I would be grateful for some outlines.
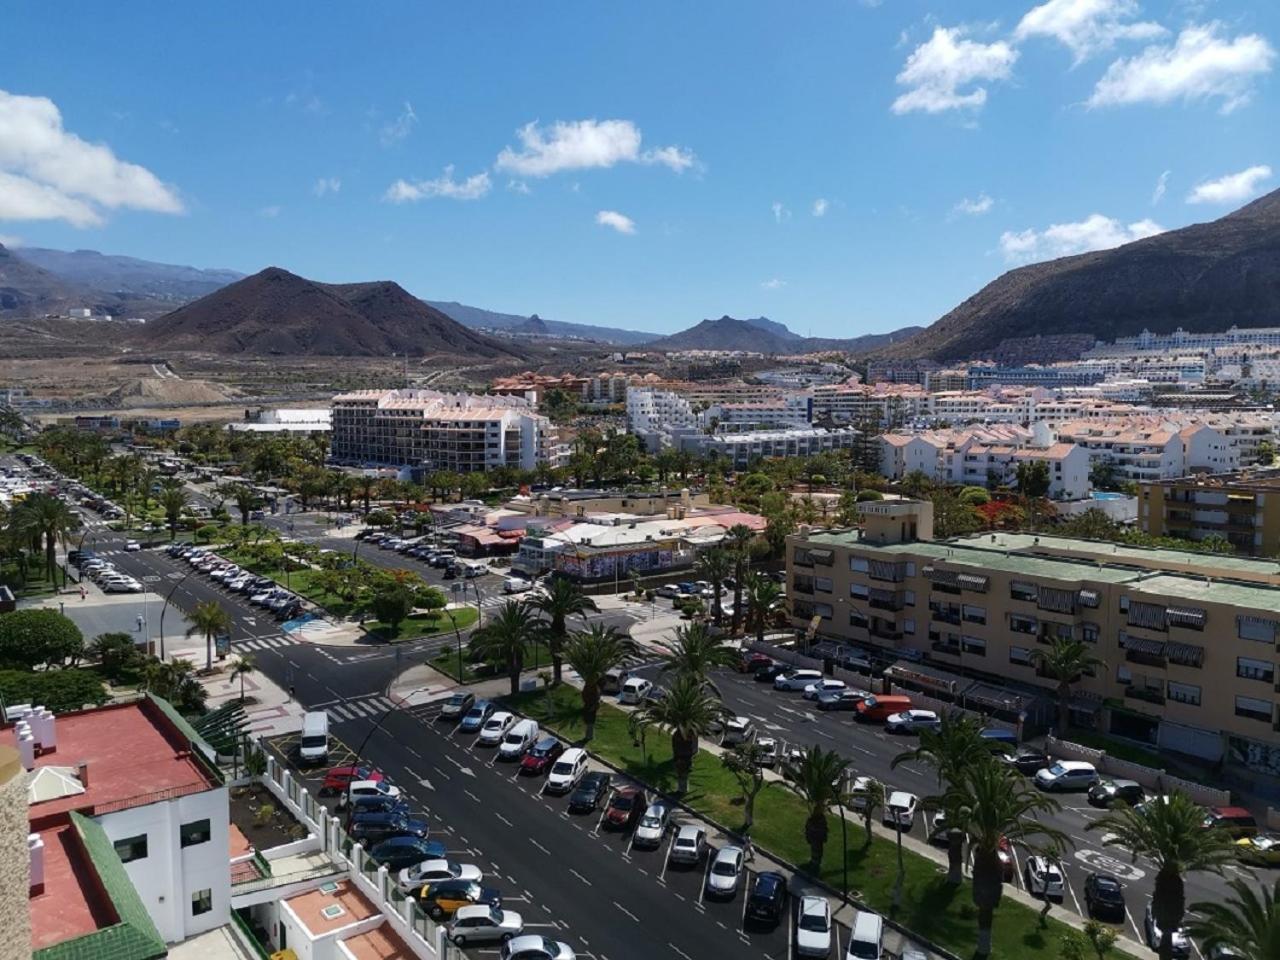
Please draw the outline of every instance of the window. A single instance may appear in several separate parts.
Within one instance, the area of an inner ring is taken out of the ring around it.
[[[1167,685],[1167,699],[1186,704],[1198,706],[1201,704],[1201,686],[1170,681]]]
[[[1235,696],[1235,714],[1238,716],[1270,723],[1273,713],[1273,705],[1271,701],[1241,696]]]
[[[210,819],[205,819],[181,825],[180,830],[180,844],[183,848],[208,842],[211,838]]]
[[[915,620],[911,618],[902,620],[901,625],[903,633],[907,635],[914,635],[916,631],[916,624]]]
[[[916,576],[916,565],[914,561],[905,561],[905,576],[912,577]]]
[[[813,615],[819,616],[825,619],[831,619],[834,610],[830,604],[820,603],[816,603],[812,605]]]
[[[814,589],[820,592],[832,593],[832,582],[831,578],[825,577],[815,577],[813,580]]]
[[[1012,599],[1033,602],[1037,601],[1038,597],[1038,589],[1034,583],[1018,581],[1012,581],[1010,584],[1010,595]]]
[[[1009,646],[1009,662],[1014,664],[1029,665],[1033,662],[1031,652],[1028,648],[1017,646]]]
[[[964,653],[972,655],[985,656],[986,652],[986,642],[984,639],[963,635],[961,639]]]
[[[1099,639],[1099,625],[1086,622],[1082,624],[1082,639],[1086,642],[1093,643],[1097,643]]]
[[[869,586],[855,583],[850,585],[850,596],[853,598],[866,600],[869,596]]]
[[[803,548],[797,547],[794,552],[793,557],[793,563],[797,566],[813,567],[813,562],[811,551],[807,548]]]
[[[866,557],[851,556],[849,560],[850,570],[854,572],[865,573],[869,571],[869,561]]]
[[[1012,632],[1034,635],[1038,632],[1038,621],[1034,618],[1014,614],[1010,616],[1009,623],[1009,627]]]
[[[963,619],[967,622],[974,623],[980,625],[986,625],[986,613],[985,608],[966,604],[962,606]]]
[[[206,889],[192,893],[192,915],[197,916],[212,911],[213,907],[212,893],[211,889]]]
[[[1269,684],[1273,682],[1276,668],[1272,662],[1243,657],[1237,657],[1237,676],[1246,679],[1263,681]]]
[[[1270,644],[1274,643],[1276,639],[1276,622],[1262,618],[1243,616],[1237,616],[1239,638]]]
[[[915,594],[913,590],[904,590],[902,593],[903,602],[905,606],[915,607],[915,598]]]
[[[1119,609],[1121,613],[1128,613],[1130,600],[1126,595],[1119,598]]]
[[[147,834],[117,840],[114,844],[115,852],[123,863],[128,863],[135,860],[144,859],[148,856],[148,841]]]

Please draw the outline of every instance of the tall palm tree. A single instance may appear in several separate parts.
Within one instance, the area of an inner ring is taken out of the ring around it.
[[[973,873],[972,898],[978,914],[978,938],[976,954],[984,957],[990,955],[994,914],[1003,894],[1003,872],[999,855],[1002,837],[1012,845],[1034,853],[1044,853],[1066,847],[1071,842],[1066,835],[1042,822],[1039,815],[1058,810],[1058,801],[1033,788],[1028,781],[1003,764],[988,762],[970,766],[961,780],[949,786],[943,804],[949,818],[953,810],[969,844]]]
[[[734,598],[731,625],[733,634],[737,635],[744,621],[742,602],[744,587],[744,579],[747,574],[750,545],[755,536],[754,531],[744,523],[731,525],[726,534],[726,540],[729,544],[734,565]]]
[[[43,547],[47,574],[52,584],[56,578],[56,550],[58,543],[65,542],[79,520],[63,500],[43,493],[34,493],[25,498],[12,512],[10,521],[17,533],[25,538],[35,547]]]
[[[544,592],[530,602],[530,606],[544,615],[549,621],[546,632],[553,668],[553,683],[558,684],[562,681],[562,647],[567,635],[567,620],[577,614],[585,619],[588,612],[598,612],[598,605],[584,593],[577,584],[565,577],[553,576],[545,583]]]
[[[503,665],[508,675],[511,695],[518,693],[520,675],[530,646],[536,639],[541,629],[538,620],[530,616],[529,605],[522,601],[507,601],[483,628],[476,631],[470,644],[487,662]]]
[[[704,623],[692,623],[676,629],[674,642],[666,646],[666,651],[662,656],[661,672],[673,672],[681,676],[691,676],[700,683],[707,683],[712,669],[733,666],[739,659],[739,653],[727,644],[725,638],[713,635]]]
[[[968,770],[974,764],[994,763],[989,743],[980,735],[984,725],[976,718],[965,714],[954,713],[942,715],[940,729],[922,731],[916,748],[899,754],[892,759],[891,767],[895,768],[905,762],[924,763],[934,769],[940,791],[953,784],[961,784]],[[959,825],[959,812],[946,809],[946,794],[930,799],[930,804],[944,810],[948,826],[948,884],[959,885],[963,880],[963,847],[964,835]]]
[[[733,568],[733,561],[728,552],[722,548],[716,547],[707,550],[698,557],[696,569],[711,585],[713,590],[712,607],[713,620],[717,626],[721,625],[723,617],[721,594],[724,580],[731,575]]]
[[[1269,891],[1264,885],[1255,891],[1244,879],[1232,879],[1228,884],[1234,894],[1225,901],[1197,902],[1191,905],[1191,917],[1187,927],[1188,933],[1200,943],[1201,953],[1208,954],[1218,948],[1227,948],[1237,957],[1280,958],[1280,878]]]
[[[810,866],[816,871],[820,869],[824,848],[829,834],[828,814],[839,798],[849,762],[833,750],[825,751],[818,744],[808,748],[798,762],[790,764],[784,770],[786,784],[803,800],[808,812],[804,825],[805,839],[810,849]]]
[[[1071,638],[1054,637],[1048,649],[1037,649],[1032,652],[1032,660],[1039,672],[1056,680],[1058,684],[1058,736],[1065,736],[1069,725],[1071,689],[1080,676],[1103,662],[1092,654],[1090,646],[1083,641]]]
[[[203,601],[197,603],[189,616],[190,624],[186,636],[202,635],[206,642],[206,669],[212,669],[213,640],[216,636],[229,632],[233,622],[231,616],[215,601]]]
[[[677,793],[686,794],[693,762],[698,752],[699,738],[707,735],[724,716],[724,708],[721,702],[697,677],[682,673],[673,681],[664,697],[646,702],[634,715],[637,728],[642,731],[652,726],[669,732],[677,781]]]
[[[189,498],[187,492],[180,483],[170,482],[165,484],[160,495],[160,505],[164,511],[171,535],[171,540],[176,539],[176,530],[182,511],[187,505]]]
[[[772,613],[783,603],[784,595],[782,586],[768,577],[757,574],[749,574],[746,583],[746,599],[750,623],[754,625],[757,641],[763,644],[765,631]]]
[[[245,677],[257,670],[255,659],[250,653],[237,658],[232,665],[229,675],[232,680],[239,679],[240,687],[240,700],[243,704],[245,698],[245,691],[244,687]]]
[[[635,644],[631,639],[618,632],[616,628],[596,623],[584,631],[571,634],[563,648],[564,658],[582,681],[581,698],[585,740],[590,741],[593,737],[601,700],[601,684],[606,674],[620,665],[626,656],[635,650]]]
[[[232,491],[232,497],[240,514],[242,526],[247,526],[252,512],[259,504],[258,497],[247,484],[237,484]]]
[[[1142,805],[1142,810],[1125,806],[1113,810],[1089,824],[1086,829],[1103,831],[1103,845],[1122,847],[1134,858],[1144,857],[1156,865],[1156,873],[1152,903],[1154,918],[1163,935],[1158,951],[1161,960],[1171,960],[1173,949],[1172,933],[1181,926],[1186,909],[1184,875],[1195,870],[1220,874],[1235,858],[1234,843],[1224,830],[1204,828],[1204,810],[1181,791],[1175,791],[1163,800]]]

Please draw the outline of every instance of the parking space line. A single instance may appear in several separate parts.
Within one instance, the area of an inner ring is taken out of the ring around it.
[[[708,848],[707,857],[707,862],[702,883],[700,887],[697,903],[702,908],[710,869],[712,864],[713,856],[710,848]]]
[[[665,883],[665,874],[670,862],[670,857],[677,833],[673,832],[670,840],[668,846],[658,878],[659,882]]]

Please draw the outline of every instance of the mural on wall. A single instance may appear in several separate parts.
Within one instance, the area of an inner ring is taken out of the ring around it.
[[[1229,737],[1230,760],[1234,763],[1245,767],[1250,770],[1272,776],[1280,776],[1280,745],[1263,743],[1239,737]]]
[[[635,552],[578,556],[566,553],[560,555],[557,562],[559,569],[571,576],[586,580],[597,580],[628,577],[631,572],[641,573],[666,569],[672,566],[674,553],[670,545],[647,546]]]

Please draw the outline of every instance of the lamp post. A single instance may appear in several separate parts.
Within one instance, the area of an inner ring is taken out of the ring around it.
[[[454,612],[446,606],[446,612],[449,617],[454,628],[457,647],[458,669],[458,682],[462,682],[464,673],[461,637]],[[462,591],[462,585],[455,581],[451,586],[451,592],[456,599]]]
[[[194,570],[189,570],[175,583],[166,596],[161,612],[159,622],[159,646],[160,650],[159,657],[162,663],[165,657],[164,640],[164,617],[168,606],[174,593],[191,574]]]
[[[842,887],[842,897],[844,904],[848,906],[849,900],[848,861],[847,834],[847,819],[843,793],[837,794],[836,803],[840,812],[842,843],[842,868],[843,872]]]

